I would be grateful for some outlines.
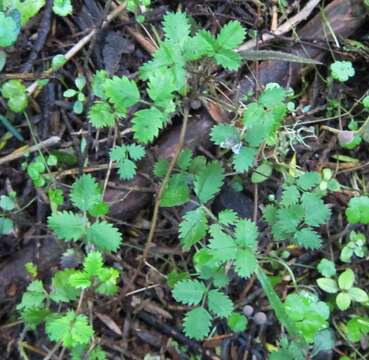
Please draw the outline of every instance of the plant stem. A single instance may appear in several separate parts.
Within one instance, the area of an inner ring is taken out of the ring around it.
[[[182,125],[178,142],[175,152],[172,158],[165,176],[162,182],[157,196],[155,202],[151,223],[150,230],[143,250],[143,254],[140,262],[129,282],[120,297],[124,297],[127,293],[132,287],[138,275],[142,269],[144,263],[147,257],[154,238],[159,213],[160,203],[162,196],[166,188],[174,168],[177,160],[182,149],[185,141],[185,137],[189,118],[189,106],[186,104],[184,108],[184,112]]]
[[[181,129],[178,143],[174,154],[172,158],[165,176],[160,187],[156,200],[155,204],[149,233],[142,256],[143,260],[146,260],[149,250],[152,244],[156,228],[158,217],[161,199],[164,192],[166,188],[180,153],[183,147],[188,124],[189,112],[188,106],[185,106],[184,111],[183,121]]]

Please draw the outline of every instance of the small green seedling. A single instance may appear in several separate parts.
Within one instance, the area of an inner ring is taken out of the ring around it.
[[[359,258],[364,258],[368,253],[368,248],[366,244],[367,242],[366,238],[364,234],[360,232],[351,231],[349,237],[349,241],[342,249],[340,255],[340,259],[341,261],[349,263],[351,260],[353,255],[354,255]]]
[[[98,98],[91,107],[88,114],[88,117],[91,123],[95,128],[112,127],[118,119],[126,117],[129,108],[137,103],[140,98],[140,94],[136,84],[133,80],[130,80],[126,77],[121,77],[115,76],[110,78],[105,70],[100,70],[93,76],[92,85],[93,94]]]
[[[27,167],[27,173],[32,180],[35,187],[40,188],[44,187],[44,186],[52,181],[52,179],[48,173],[47,174],[47,169],[57,165],[57,157],[53,155],[49,155],[45,160],[45,157],[40,155],[35,158]]]
[[[73,10],[71,0],[53,0],[53,5],[52,9],[55,14],[64,17],[72,14]]]
[[[351,198],[345,212],[347,220],[350,224],[369,224],[369,197],[367,196],[358,196],[360,197],[355,197]]]
[[[11,211],[15,209],[16,207],[16,194],[14,193],[10,193],[7,195],[1,195],[0,198],[0,236],[2,235],[6,235],[10,234],[13,230],[14,228],[14,224],[10,217],[11,213]]]
[[[1,11],[0,12],[0,47],[7,47],[12,45],[16,42],[20,29],[19,22],[17,22],[15,18]]]
[[[364,303],[369,300],[368,294],[363,290],[357,287],[354,287],[355,276],[353,271],[351,269],[347,269],[340,274],[337,281],[333,279],[325,277],[317,279],[317,283],[320,288],[324,291],[331,294],[336,294],[336,304],[339,309],[343,311],[346,310],[350,307],[352,301],[355,302]]]
[[[82,240],[86,243],[91,244],[101,251],[117,251],[122,242],[122,237],[118,229],[104,220],[90,221],[88,215],[92,217],[99,217],[103,216],[107,213],[108,209],[107,205],[102,200],[102,193],[100,188],[95,179],[89,175],[83,175],[73,183],[69,197],[74,206],[78,208],[80,212],[63,211],[59,212],[54,212],[48,219],[48,225],[54,232],[57,238],[68,242]]]
[[[84,104],[86,100],[86,96],[84,95],[83,90],[86,84],[86,79],[84,76],[80,75],[75,80],[76,89],[69,89],[67,90],[63,93],[64,97],[69,98],[77,97],[77,100],[74,102],[73,107],[73,112],[77,114],[82,114],[82,113],[84,109]]]
[[[362,340],[365,335],[369,334],[369,318],[361,316],[357,316],[355,315],[345,324],[342,327],[349,340],[353,342],[358,342]]]
[[[151,0],[128,0],[127,6],[127,10],[135,14],[135,17],[137,21],[141,23],[144,22],[145,18],[146,17],[142,14],[145,12],[150,9],[147,8],[151,5]]]
[[[319,264],[318,263],[317,269],[321,275],[322,275],[325,277],[331,277],[336,275],[336,268],[334,262],[331,261],[327,259],[322,259]]]
[[[218,289],[214,289],[210,290],[206,287],[205,283],[197,280],[182,280],[184,281],[177,282],[173,290],[173,295],[176,300],[186,305],[197,306],[186,314],[184,321],[184,329],[187,336],[195,339],[200,340],[209,335],[213,315],[222,318],[228,318],[228,322],[235,331],[245,331],[247,324],[247,320],[243,315],[233,312],[234,306],[232,300],[223,292]],[[207,309],[202,305],[199,304],[207,304]]]
[[[56,272],[52,278],[51,291],[47,292],[42,281],[36,279],[31,282],[22,297],[21,303],[16,306],[28,330],[36,330],[41,324],[45,324],[45,330],[49,339],[61,344],[66,348],[70,350],[72,355],[80,353],[85,354],[93,340],[94,334],[92,324],[87,316],[82,313],[73,309],[73,305],[77,305],[77,300],[82,305],[83,296],[88,296],[90,300],[96,295],[111,296],[117,292],[117,284],[119,277],[119,273],[116,269],[104,266],[102,254],[96,251],[90,253],[84,258],[82,270],[70,269]],[[29,263],[27,269],[33,278],[37,278],[37,270],[34,265]],[[102,353],[102,349],[98,347],[93,350]],[[53,311],[56,303],[58,311]],[[71,358],[83,358],[79,356],[75,357]]]
[[[319,185],[319,188],[324,194],[328,192],[332,192],[339,191],[341,186],[337,180],[333,177],[333,170],[327,168],[322,170],[322,179]]]
[[[347,80],[355,75],[355,71],[354,69],[351,61],[335,61],[334,63],[330,65],[330,69],[332,78],[341,82],[346,82]]]
[[[23,112],[26,108],[28,104],[28,98],[26,88],[23,83],[19,80],[9,80],[2,85],[1,92],[3,97],[7,100],[7,104],[11,110],[17,113]]]
[[[305,360],[306,358],[306,354],[302,351],[300,343],[295,341],[290,341],[290,343],[286,337],[282,337],[280,340],[279,344],[279,348],[277,351],[273,351],[270,355],[268,359],[269,360]]]
[[[281,87],[273,84],[269,84],[260,96],[258,100],[250,103],[244,111],[242,121],[243,127],[240,128],[234,124],[225,124],[215,125],[211,131],[210,136],[213,143],[224,149],[231,150],[233,154],[232,161],[235,171],[242,173],[248,171],[250,167],[254,164],[258,152],[258,148],[261,144],[266,143],[272,145],[276,143],[276,134],[284,119],[287,113],[286,97],[288,93]],[[257,169],[253,177],[254,183],[261,182],[268,178],[272,169],[268,163],[264,163]]]
[[[329,208],[322,199],[324,192],[321,191],[320,186],[324,180],[318,172],[307,172],[295,178],[288,179],[284,185],[281,199],[267,206],[264,210],[264,218],[271,227],[274,238],[279,241],[292,239],[298,245],[311,249],[316,249],[320,247],[322,241],[320,235],[313,229],[325,223],[329,220],[331,212]]]
[[[310,343],[314,342],[315,335],[320,331],[329,327],[328,320],[331,313],[327,304],[319,300],[319,299],[315,294],[305,291],[300,291],[302,292],[289,294],[284,302],[284,306],[289,316],[295,322],[296,326],[307,342]]]
[[[136,174],[136,168],[137,170],[136,162],[144,157],[145,153],[145,150],[143,146],[135,144],[126,145],[116,146],[112,149],[110,155],[110,159],[115,162],[119,165],[118,171],[119,177],[123,180],[129,180],[133,178]]]

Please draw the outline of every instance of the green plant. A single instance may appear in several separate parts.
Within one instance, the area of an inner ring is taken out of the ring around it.
[[[15,209],[16,205],[16,194],[14,193],[10,193],[7,195],[1,195],[0,198],[0,210],[1,208],[0,217],[0,236],[2,235],[6,235],[10,234],[13,230],[14,228],[14,224],[10,217],[8,216],[12,213],[10,212]]]
[[[0,47],[7,47],[13,44],[16,40],[18,36],[19,30],[19,29],[18,25],[15,19],[11,16],[6,15],[4,12],[0,12]]]
[[[336,275],[336,270],[335,263],[331,261],[326,259],[322,259],[319,264],[318,263],[317,269],[321,275],[322,275],[325,277],[331,277]]]
[[[38,155],[32,162],[28,164],[27,169],[27,173],[32,180],[35,187],[40,188],[44,186],[52,181],[52,179],[48,173],[47,174],[47,169],[50,167],[56,166],[58,161],[56,156],[50,154],[46,159],[44,156]]]
[[[300,291],[302,292],[289,294],[285,300],[284,305],[287,312],[296,325],[298,329],[308,343],[312,343],[317,333],[322,330],[328,328],[328,321],[330,313],[328,305],[320,300],[315,294],[305,291]]]
[[[89,353],[88,359],[96,359],[92,355],[96,353],[104,354],[98,346],[93,349],[89,344],[93,344],[94,331],[91,322],[87,316],[82,313],[84,309],[81,305],[84,299],[93,300],[96,295],[110,296],[116,293],[119,273],[116,269],[104,266],[102,254],[96,251],[88,253],[83,262],[82,270],[70,269],[56,272],[53,277],[50,291],[46,290],[42,281],[35,279],[30,283],[23,295],[20,303],[17,308],[28,330],[35,330],[44,323],[46,333],[50,340],[59,343],[71,351],[72,358],[82,359],[82,354]],[[37,276],[37,270],[28,263],[27,270],[32,268],[31,277]],[[78,310],[72,309],[78,299]]]
[[[245,317],[239,314],[235,315],[233,312],[234,305],[230,298],[223,292],[218,289],[209,289],[203,282],[196,280],[182,280],[184,281],[177,282],[173,290],[173,295],[176,300],[184,304],[193,306],[196,305],[196,307],[187,313],[184,320],[184,329],[187,336],[199,340],[204,338],[209,334],[212,318],[212,314],[221,318],[229,318],[229,323],[240,331],[245,331],[247,322]],[[206,302],[208,310],[203,306]],[[202,306],[198,306],[197,307],[201,302]]]
[[[355,75],[355,71],[352,65],[351,61],[335,61],[334,63],[330,65],[330,69],[332,78],[341,82],[346,82],[347,80]]]
[[[255,162],[258,151],[258,147],[262,144],[274,145],[276,142],[275,136],[287,113],[286,96],[286,91],[280,86],[273,84],[269,84],[260,96],[258,100],[248,104],[243,114],[242,121],[242,129],[234,124],[220,124],[213,127],[210,134],[212,142],[220,147],[228,150],[232,150],[233,154],[232,164],[236,172],[242,173],[248,170]],[[261,173],[264,169],[259,169]]]
[[[101,201],[102,194],[98,184],[92,176],[88,175],[83,175],[73,183],[69,197],[74,206],[78,208],[80,212],[62,211],[55,211],[48,219],[48,224],[55,234],[57,238],[68,242],[82,240],[86,243],[93,245],[101,251],[117,251],[122,242],[122,237],[119,231],[109,223],[104,220],[89,221],[89,216],[94,217],[100,217],[106,214],[108,210],[107,205]]]
[[[349,241],[342,249],[340,255],[340,260],[344,262],[350,262],[353,255],[354,255],[359,258],[362,258],[367,255],[368,251],[368,249],[366,245],[366,238],[364,234],[359,232],[351,231],[349,237]]]
[[[2,95],[7,101],[9,108],[13,111],[17,113],[24,111],[28,104],[28,97],[26,92],[26,88],[20,80],[9,80],[2,85],[1,91]]]
[[[195,70],[191,65],[196,61],[207,57],[213,59],[216,63],[229,69],[237,69],[241,63],[241,57],[233,51],[243,40],[245,32],[239,23],[235,21],[231,22],[224,26],[216,39],[210,32],[200,31],[191,38],[190,31],[190,22],[184,13],[178,12],[176,13],[167,13],[164,18],[163,27],[165,37],[158,49],[154,54],[152,60],[141,66],[140,71],[140,78],[147,82],[147,94],[151,102],[149,108],[138,110],[133,113],[132,126],[135,141],[145,144],[151,142],[158,136],[159,132],[168,122],[170,117],[176,111],[177,105],[176,100],[178,96],[185,96],[192,89],[188,82],[190,72]],[[89,119],[96,128],[113,126],[116,120],[121,117],[126,117],[128,109],[139,102],[140,94],[135,82],[125,77],[114,77],[110,79],[105,71],[98,71],[94,76],[92,84],[94,94],[99,100],[95,102],[89,111]]]
[[[268,359],[271,360],[304,360],[305,358],[304,354],[301,351],[300,344],[293,341],[289,342],[287,338],[283,337],[280,341],[279,345],[280,347],[278,350],[271,353]]]
[[[345,212],[347,220],[350,224],[369,224],[369,197],[365,196],[358,196],[360,197],[355,197],[351,198]]]
[[[53,8],[52,6],[53,11],[55,14],[63,17],[66,16],[71,15],[73,11],[71,0],[53,0]]]
[[[353,316],[347,323],[342,326],[344,330],[345,333],[350,341],[354,342],[358,342],[362,340],[363,336],[369,334],[369,318],[361,316]]]
[[[265,207],[263,215],[265,219],[272,229],[272,233],[274,238],[279,241],[284,240],[291,240],[298,245],[311,249],[315,249],[321,247],[321,237],[314,229],[328,221],[331,212],[328,206],[323,202],[322,197],[325,194],[320,189],[322,182],[322,176],[317,172],[307,172],[295,178],[288,178],[283,187],[281,199]]]
[[[27,24],[30,19],[39,13],[41,9],[45,4],[45,0],[3,0],[0,4],[0,47],[7,47],[13,45],[16,41],[22,27]],[[53,12],[60,16],[66,16],[71,14],[73,9],[72,10],[71,0],[53,0]]]
[[[92,82],[92,87],[93,93],[99,100],[94,102],[94,103],[89,110],[88,117],[92,125],[97,128],[112,127],[118,118],[126,116],[128,109],[139,101],[140,95],[137,87],[134,81],[129,80],[127,77],[117,77],[109,78],[107,72],[104,70],[99,70],[94,76]]]
[[[127,6],[127,10],[135,14],[137,22],[144,22],[145,18],[143,14],[144,12],[148,10],[148,8],[151,4],[151,0],[128,0]]]
[[[126,145],[116,146],[111,150],[110,157],[111,160],[118,163],[119,166],[118,171],[119,177],[124,180],[129,180],[133,178],[136,174],[136,169],[137,167],[135,162],[143,158],[145,154],[144,148],[140,145],[135,144]]]
[[[366,303],[369,299],[368,294],[363,290],[357,287],[354,287],[355,276],[353,271],[351,269],[347,269],[340,274],[337,281],[333,279],[326,277],[317,279],[317,283],[320,288],[326,292],[332,294],[336,294],[336,304],[341,311],[347,310],[350,306],[352,301],[362,303]]]
[[[63,93],[64,97],[68,98],[77,97],[77,100],[74,102],[73,107],[73,112],[77,114],[81,114],[83,112],[84,108],[84,104],[86,100],[86,96],[84,95],[83,90],[86,84],[86,80],[84,76],[80,75],[75,80],[76,89],[69,89],[67,90]]]

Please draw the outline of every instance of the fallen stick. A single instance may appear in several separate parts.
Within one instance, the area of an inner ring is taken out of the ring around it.
[[[314,46],[314,41],[315,43],[332,40],[336,37],[347,37],[351,35],[364,23],[366,16],[366,11],[361,0],[334,0],[310,21],[298,31],[298,38],[311,39],[312,45],[302,45],[298,44],[290,48],[289,53],[299,56],[317,60],[322,60],[326,54],[326,51],[319,47]],[[299,82],[302,67],[300,64],[283,61],[269,61],[260,62],[258,69],[258,86],[263,86],[271,82],[276,82],[283,86],[293,86]],[[239,97],[251,90],[255,91],[256,85],[254,76],[246,76],[245,80],[241,81]]]
[[[97,32],[96,28],[92,30],[88,34],[81,39],[64,55],[65,63],[75,56],[86,44],[88,44]],[[126,7],[127,1],[117,7],[107,16],[106,20],[102,23],[102,28],[104,28],[122,12]],[[38,81],[34,81],[27,89],[28,95],[31,96],[36,90],[38,86]],[[51,74],[55,69],[51,68],[46,71],[46,73]]]
[[[254,49],[257,45],[258,41],[260,41],[260,45],[264,45],[267,41],[275,39],[276,36],[280,36],[286,34],[294,28],[300,23],[308,18],[317,5],[322,1],[320,0],[310,0],[305,6],[302,10],[282,24],[276,30],[271,33],[266,33],[262,34],[261,40],[253,39],[249,40],[238,48],[237,51],[240,52],[247,50]]]
[[[0,159],[0,165],[2,165],[6,163],[17,159],[25,155],[26,154],[38,151],[44,148],[47,148],[52,146],[60,142],[61,139],[57,136],[52,136],[52,137],[32,146],[24,146],[15,150],[15,151],[1,158]]]

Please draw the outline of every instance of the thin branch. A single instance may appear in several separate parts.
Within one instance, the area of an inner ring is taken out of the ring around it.
[[[308,18],[314,9],[322,0],[310,0],[302,10],[294,16],[289,19],[276,29],[272,34],[268,33],[262,34],[261,41],[262,43],[266,42],[275,38],[275,36],[280,36],[288,32],[298,25],[301,22]],[[239,47],[237,50],[239,52],[252,49],[256,47],[258,39],[251,39]]]
[[[65,55],[64,53],[65,61],[68,62],[72,58],[87,44],[88,44],[97,32],[99,30],[96,28],[92,30],[69,50]],[[126,8],[127,2],[127,1],[117,7],[108,15],[106,19],[103,23],[101,27],[103,29],[123,11]],[[28,95],[32,95],[38,87],[38,81],[34,81],[27,89]],[[54,70],[51,68],[47,70],[47,73],[51,74]]]

